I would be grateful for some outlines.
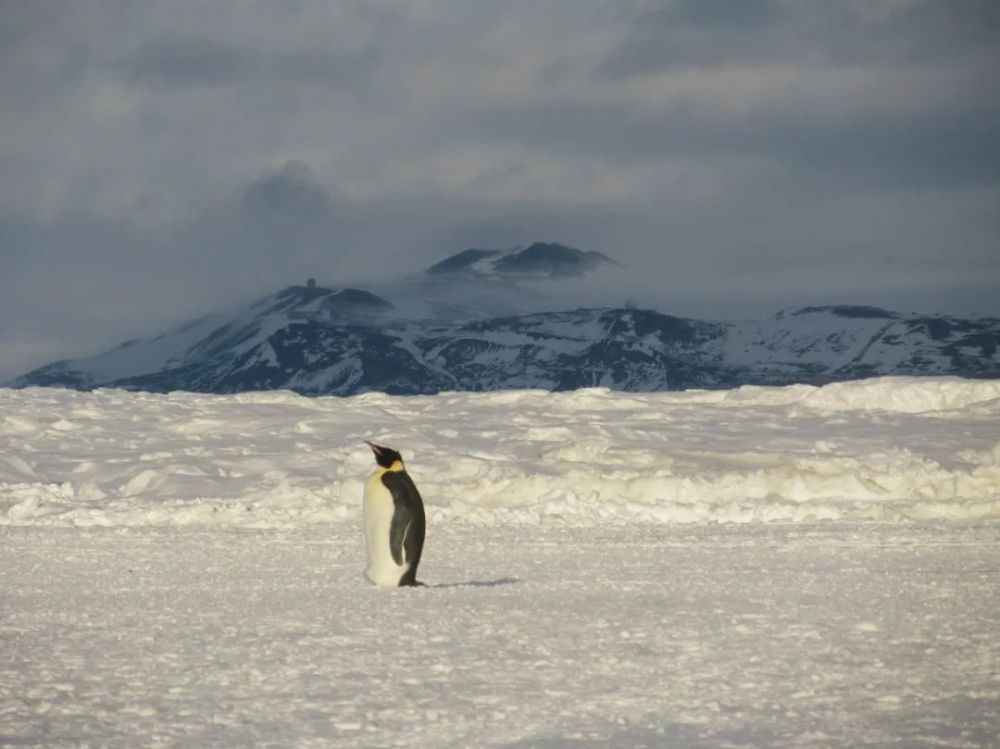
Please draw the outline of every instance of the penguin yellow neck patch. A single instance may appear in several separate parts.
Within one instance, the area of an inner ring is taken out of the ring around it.
[[[388,468],[377,465],[374,470],[374,473],[380,475],[387,472],[399,472],[405,470],[405,466],[401,460],[395,460]]]

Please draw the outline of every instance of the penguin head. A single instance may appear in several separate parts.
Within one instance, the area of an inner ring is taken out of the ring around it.
[[[377,464],[381,467],[388,470],[392,470],[395,464],[399,463],[395,470],[402,470],[403,466],[402,457],[398,451],[388,447],[378,445],[366,440],[365,442],[373,451]]]

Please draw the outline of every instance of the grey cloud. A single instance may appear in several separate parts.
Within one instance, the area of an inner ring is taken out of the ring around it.
[[[0,327],[71,343],[84,337],[106,344],[313,276],[325,283],[356,283],[414,271],[467,246],[512,246],[540,238],[606,252],[627,264],[622,287],[606,290],[679,313],[743,314],[798,302],[851,301],[939,308],[998,310],[983,288],[999,287],[1000,93],[1000,5],[990,1],[801,3],[788,0],[620,4],[597,0],[543,3],[202,3],[185,0],[118,5],[84,0],[69,4],[6,4],[0,39]]]
[[[205,39],[173,39],[154,42],[144,47],[119,64],[120,70],[134,82],[173,87],[198,86],[221,86],[230,83],[249,67],[251,60],[247,50],[236,46]]]
[[[780,9],[778,4],[772,0],[745,0],[735,3],[724,0],[676,0],[658,11],[667,21],[677,21],[698,26],[717,27],[736,27],[746,31],[758,29],[771,23]]]
[[[1000,63],[996,42],[1000,31],[1000,5],[990,0],[964,0],[952,3],[928,0],[899,3],[801,3],[791,0],[752,0],[745,2],[682,0],[664,3],[629,18],[623,38],[595,69],[596,74],[616,78],[664,73],[682,69],[777,63],[793,63],[809,67],[876,65],[925,65],[959,60],[983,53]]]
[[[836,3],[828,10],[822,30],[830,53],[825,59],[831,62],[856,63],[888,62],[924,65],[965,58],[985,52],[996,61],[1000,61],[996,43],[1000,30],[1000,5],[990,0],[962,0],[952,3],[929,0],[915,0],[900,4],[878,18],[871,18],[872,9],[868,9],[868,15],[861,23],[857,17],[836,9]]]
[[[242,203],[251,216],[275,217],[285,217],[300,221],[304,220],[321,221],[326,218],[331,210],[332,203],[328,190],[318,183],[308,165],[299,161],[288,161],[278,172],[266,174],[255,180],[243,192]]]
[[[728,2],[724,0],[683,0],[678,2],[664,3],[628,19],[624,38],[595,69],[597,75],[615,78],[658,73],[676,70],[773,59],[780,26],[780,10],[772,0],[748,0],[744,2]]]
[[[818,128],[811,132],[793,131],[767,139],[766,148],[772,158],[781,159],[787,168],[799,170],[798,179],[823,178],[815,187],[872,187],[939,190],[1000,187],[1000,139],[994,126],[977,116],[968,116],[950,121],[945,116],[936,121],[905,125],[898,123],[855,124],[829,130]]]
[[[852,189],[876,186],[916,189],[957,189],[1000,186],[1000,137],[995,123],[1000,122],[1000,107],[962,113],[944,111],[916,121],[905,115],[872,119],[854,117],[835,122],[796,112],[756,114],[739,117],[717,117],[681,108],[660,112],[624,113],[612,106],[543,102],[513,109],[497,108],[471,113],[451,125],[456,133],[473,132],[497,145],[580,161],[589,160],[609,169],[682,159],[757,159],[796,184],[812,183],[816,189]]]
[[[736,28],[746,31],[752,31],[770,24],[781,11],[781,4],[775,0],[742,0],[738,3],[727,0],[668,0],[664,2],[659,2],[638,13],[638,23],[645,27],[681,25],[691,28],[704,28],[715,29]]]
[[[209,39],[168,38],[153,42],[120,60],[115,67],[129,82],[163,91],[190,88],[208,88],[239,85],[252,87],[276,84],[318,86],[341,86],[352,89],[360,88],[375,75],[381,55],[379,49],[367,48],[348,53],[339,53],[333,50],[295,51],[270,50]]]

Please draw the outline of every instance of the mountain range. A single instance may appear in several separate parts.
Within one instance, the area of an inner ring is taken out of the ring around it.
[[[147,339],[128,341],[98,356],[53,362],[6,383],[9,387],[56,386],[84,389],[111,387],[160,392],[182,390],[218,393],[286,389],[309,395],[346,395],[375,391],[393,394],[426,394],[449,390],[479,391],[520,388],[560,390],[598,386],[622,390],[649,391],[826,382],[883,375],[954,375],[984,378],[1000,377],[1000,319],[904,314],[867,306],[822,306],[785,310],[765,320],[749,322],[713,322],[672,316],[634,305],[498,315],[485,308],[474,315],[467,304],[423,317],[400,314],[393,302],[364,289],[322,287],[312,282],[291,286],[232,313],[207,315],[169,332]],[[471,298],[490,299],[490,294],[523,279],[569,279],[617,264],[607,256],[549,243],[538,243],[512,250],[466,250],[430,267],[412,287],[444,293],[454,282]]]

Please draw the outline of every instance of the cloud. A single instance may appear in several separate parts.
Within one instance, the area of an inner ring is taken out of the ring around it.
[[[328,190],[318,183],[308,165],[299,161],[289,161],[277,172],[265,174],[252,182],[244,191],[242,197],[243,207],[250,218],[289,220],[321,223],[330,215],[332,203]]]
[[[185,88],[195,86],[222,86],[233,83],[250,61],[247,50],[233,45],[198,39],[159,41],[143,47],[123,62],[119,68],[135,84],[172,88]]]
[[[68,320],[82,321],[90,341],[101,345],[311,276],[329,283],[359,282],[417,270],[466,246],[510,246],[541,238],[606,252],[626,262],[637,298],[680,313],[719,309],[719,315],[810,300],[882,302],[889,295],[916,309],[933,297],[936,307],[1000,312],[968,289],[1000,285],[997,250],[1000,191],[1000,5],[984,1],[865,0],[809,4],[783,0],[611,3],[595,0],[542,3],[244,3],[149,2],[123,8],[84,0],[70,4],[19,3],[5,5],[0,72],[0,326],[48,340],[76,342]]]
[[[983,56],[997,61],[996,40],[1000,30],[1000,8],[989,0],[973,0],[952,4],[926,0],[890,0],[805,4],[789,0],[751,0],[735,3],[718,0],[678,0],[654,4],[626,17],[622,36],[596,70],[601,74],[619,78],[655,75],[683,70],[741,66],[772,66],[776,63],[796,65],[815,70],[834,67],[937,66]]]

